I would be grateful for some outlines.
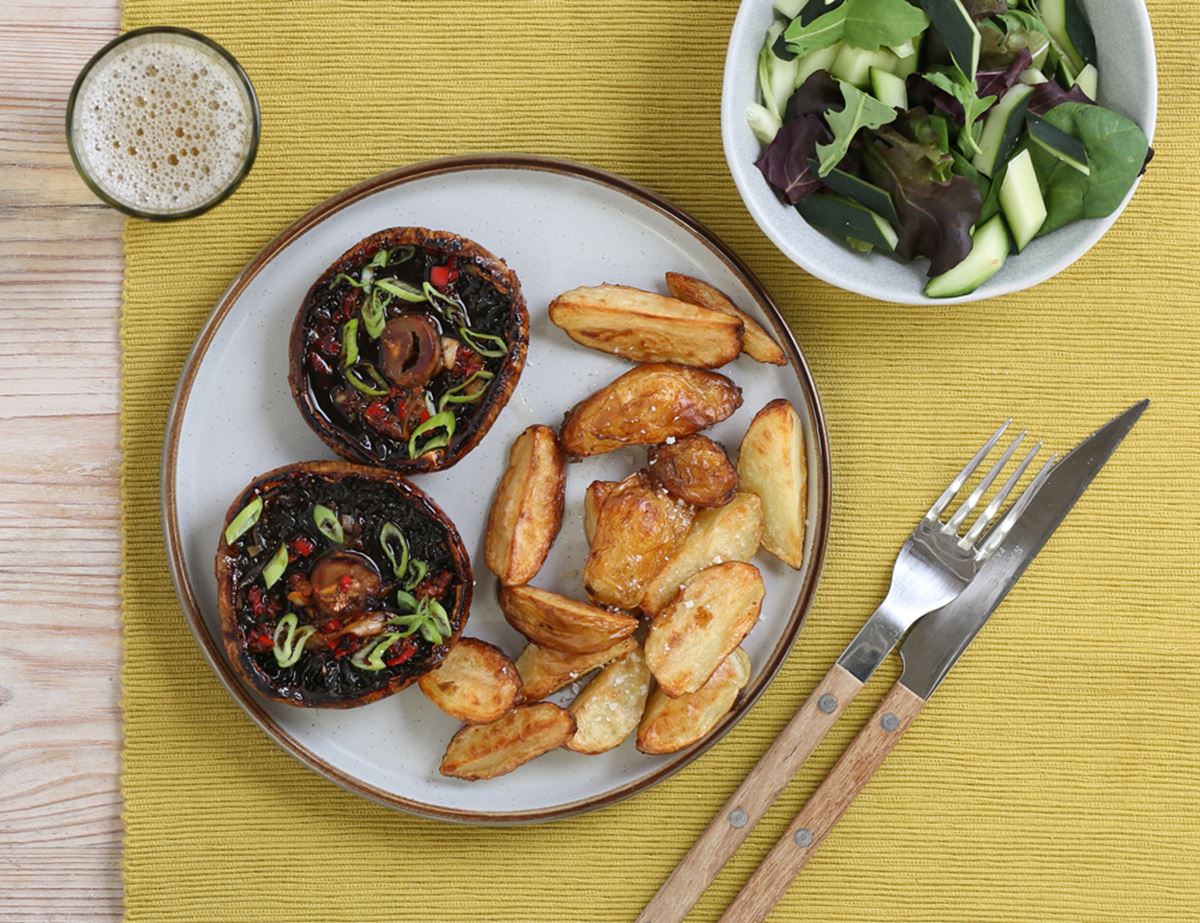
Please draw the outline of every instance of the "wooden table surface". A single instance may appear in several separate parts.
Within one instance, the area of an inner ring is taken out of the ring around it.
[[[121,916],[119,759],[120,755],[119,450],[118,403],[122,217],[92,197],[72,167],[64,142],[64,108],[73,80],[86,60],[118,30],[118,0],[16,0],[0,5],[0,497],[0,688],[0,921],[114,921]]]

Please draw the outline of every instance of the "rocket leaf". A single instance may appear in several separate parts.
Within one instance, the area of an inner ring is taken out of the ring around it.
[[[852,85],[839,80],[845,104],[844,108],[839,112],[830,111],[826,113],[826,121],[834,136],[832,142],[816,145],[816,152],[820,161],[819,176],[827,176],[846,155],[857,132],[863,128],[877,129],[894,121],[897,116],[897,111],[863,92]]]
[[[969,156],[979,153],[975,121],[996,102],[997,96],[978,97],[976,83],[956,69],[954,78],[944,73],[929,73],[924,75],[924,79],[950,95],[961,104],[963,111],[963,125],[958,137],[958,147],[963,154]]]
[[[904,0],[846,0],[843,36],[847,44],[854,47],[873,51],[885,46],[900,46],[923,32],[929,26],[929,20],[923,11]]]

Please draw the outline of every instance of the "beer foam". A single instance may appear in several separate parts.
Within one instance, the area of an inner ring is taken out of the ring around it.
[[[148,33],[119,44],[91,67],[76,95],[72,123],[74,149],[87,174],[111,199],[139,211],[164,215],[184,213],[216,200],[239,176],[254,142],[254,104],[238,72],[221,54],[189,36],[170,33]]]

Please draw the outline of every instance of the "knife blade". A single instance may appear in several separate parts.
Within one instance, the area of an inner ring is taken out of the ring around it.
[[[1150,404],[1145,399],[1127,410],[1085,439],[1057,463],[997,549],[955,601],[916,622],[899,649],[903,665],[899,682],[927,701],[981,629]]]

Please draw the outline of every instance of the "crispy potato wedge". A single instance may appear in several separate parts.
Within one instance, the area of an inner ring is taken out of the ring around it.
[[[720,367],[736,358],[743,350],[743,322],[739,317],[692,302],[671,298],[623,285],[603,285],[577,288],[559,295],[549,306],[549,319],[577,343],[637,362],[669,362],[703,368]]]
[[[576,733],[564,744],[567,748],[580,753],[593,754],[603,753],[620,745],[638,726],[651,687],[651,675],[641,651],[637,649],[608,664],[593,678],[568,709],[576,720]]]
[[[639,727],[636,741],[638,750],[650,754],[664,754],[678,751],[704,738],[732,708],[740,691],[749,683],[751,668],[748,656],[739,648],[726,658],[699,691],[676,698],[669,697],[662,689],[655,689],[649,697]]]
[[[583,573],[585,590],[595,602],[620,608],[632,608],[640,602],[647,584],[662,567],[688,531],[693,517],[693,509],[654,485],[643,472],[638,472],[622,482],[605,501],[598,513],[590,552]]]
[[[666,275],[667,288],[675,298],[706,308],[722,312],[738,318],[743,322],[743,346],[745,353],[758,362],[784,366],[787,360],[782,348],[750,315],[740,309],[720,290],[696,278],[669,271]]]
[[[421,677],[418,682],[421,691],[440,709],[453,717],[471,724],[483,724],[493,722],[509,711],[521,697],[520,677],[512,660],[500,648],[475,638],[463,637],[451,649],[446,657],[437,668]]]
[[[619,482],[611,481],[593,481],[585,491],[583,516],[585,535],[588,545],[592,545],[599,510],[610,494],[619,486]]]
[[[759,547],[763,519],[762,500],[755,494],[740,489],[729,504],[718,509],[700,510],[683,541],[647,586],[638,607],[645,613],[654,617],[670,602],[689,579],[708,566],[725,561],[749,561]]]
[[[798,569],[803,565],[807,511],[807,456],[801,419],[788,401],[777,399],[769,403],[754,417],[742,442],[737,465],[742,487],[759,495],[763,502],[763,547],[789,566]]]
[[[491,724],[465,726],[450,740],[439,768],[443,775],[472,781],[491,779],[510,772],[531,760],[563,745],[576,731],[575,719],[567,711],[551,703],[537,703],[518,706]]]
[[[526,701],[535,701],[545,698],[581,676],[615,659],[625,655],[638,648],[638,642],[632,638],[625,638],[608,648],[600,651],[584,654],[565,653],[544,648],[532,643],[527,646],[517,659],[516,666],[522,682],[523,691]]]
[[[697,507],[708,508],[722,506],[729,502],[737,491],[738,477],[723,448],[717,443],[702,434],[694,434],[650,448],[648,455],[648,471],[652,479],[674,496]]]
[[[604,650],[634,633],[639,623],[635,617],[601,608],[527,585],[501,588],[500,605],[508,622],[528,639],[541,647],[568,653],[585,654]]]
[[[592,456],[630,445],[651,445],[701,431],[729,417],[742,403],[741,391],[726,377],[714,372],[668,364],[648,364],[630,370],[570,410],[560,431],[561,444],[567,453],[576,457]]]
[[[661,690],[672,698],[698,691],[730,653],[737,648],[759,618],[765,587],[760,573],[754,565],[741,562],[727,562],[706,568],[693,577],[651,624],[645,643],[645,659]]]
[[[544,562],[561,526],[563,514],[565,479],[565,458],[552,429],[535,424],[525,430],[515,441],[510,449],[508,466],[500,482],[489,514],[485,540],[485,558],[488,566],[505,585],[524,584],[534,577]]]

